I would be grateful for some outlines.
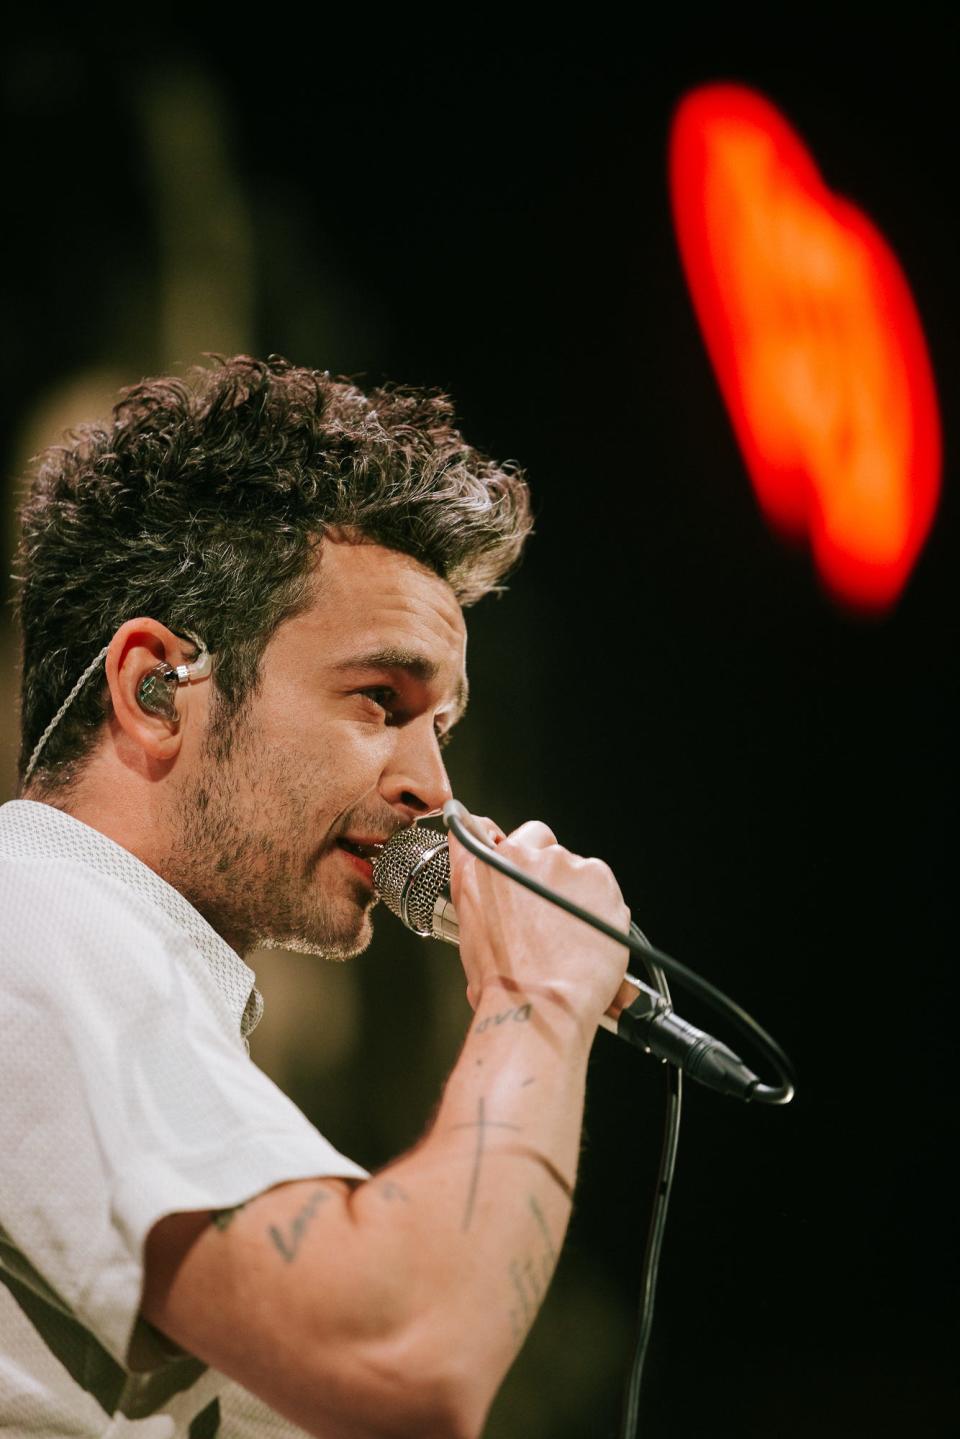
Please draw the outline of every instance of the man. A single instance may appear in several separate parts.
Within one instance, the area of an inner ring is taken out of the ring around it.
[[[475,1436],[544,1296],[565,1232],[576,1168],[587,1052],[624,973],[626,951],[485,867],[451,841],[452,884],[473,1023],[428,1135],[374,1179],[329,1144],[250,1061],[244,1044],[261,1008],[243,953],[267,943],[345,959],[371,939],[372,857],[392,833],[440,807],[451,793],[440,749],[466,705],[464,608],[494,587],[517,557],[530,524],[525,483],[464,445],[443,399],[405,390],[360,391],[323,374],[239,357],[181,381],[148,381],[127,392],[108,428],[90,427],[44,458],[23,508],[19,579],[23,648],[21,799],[0,808],[5,1162],[0,1180],[0,1427],[19,1434],[175,1436]],[[516,863],[626,930],[630,917],[607,866],[569,854],[535,821],[496,841]]]

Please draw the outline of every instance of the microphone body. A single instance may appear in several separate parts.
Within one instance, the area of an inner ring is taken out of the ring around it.
[[[722,1093],[748,1100],[760,1080],[729,1047],[676,1015],[663,995],[628,973],[599,1025],[636,1047],[678,1067],[692,1079]],[[448,843],[444,833],[415,825],[393,835],[373,865],[374,886],[383,902],[410,929],[424,937],[433,937],[459,947],[459,922],[450,894],[450,871]]]

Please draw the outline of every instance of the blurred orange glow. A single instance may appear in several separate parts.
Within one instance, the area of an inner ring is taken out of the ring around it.
[[[879,608],[896,599],[930,528],[939,490],[941,443],[936,392],[923,332],[904,274],[887,243],[865,215],[827,189],[800,138],[771,104],[743,86],[709,85],[690,93],[680,104],[673,125],[670,150],[671,196],[680,252],[699,323],[761,507],[773,525],[792,536],[808,533],[820,572],[835,595],[860,606]]]

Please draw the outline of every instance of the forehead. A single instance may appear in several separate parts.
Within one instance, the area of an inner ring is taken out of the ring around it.
[[[381,651],[417,651],[436,665],[439,679],[453,689],[463,672],[467,634],[462,611],[450,585],[411,557],[375,544],[325,540],[320,546],[312,604],[277,632],[276,640],[287,630],[286,640],[302,646],[301,661],[311,661],[331,670],[350,657]]]

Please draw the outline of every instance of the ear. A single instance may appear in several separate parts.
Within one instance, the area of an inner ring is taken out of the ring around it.
[[[112,637],[105,659],[105,675],[109,688],[115,720],[125,734],[145,755],[162,762],[172,761],[178,755],[182,741],[182,722],[187,716],[190,705],[189,693],[191,686],[174,686],[172,699],[178,717],[176,722],[144,709],[138,701],[139,688],[145,677],[163,660],[174,667],[190,661],[193,646],[179,638],[165,626],[150,617],[140,617],[125,622]]]

